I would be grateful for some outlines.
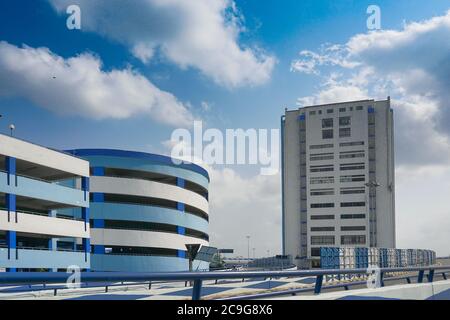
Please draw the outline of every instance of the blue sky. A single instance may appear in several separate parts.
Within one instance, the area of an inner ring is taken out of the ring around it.
[[[266,1],[247,0],[237,1],[237,6],[244,16],[248,31],[242,35],[245,44],[258,44],[277,58],[278,62],[268,83],[260,86],[229,89],[215,84],[195,70],[184,71],[169,63],[155,63],[147,67],[131,55],[126,47],[93,33],[78,31],[70,31],[65,27],[66,15],[58,16],[46,0],[31,1],[20,0],[16,1],[2,1],[0,5],[0,39],[19,46],[23,44],[33,47],[47,47],[53,52],[63,57],[70,57],[88,50],[100,56],[106,69],[121,68],[130,64],[152,80],[161,88],[172,93],[182,101],[189,102],[201,113],[200,102],[205,101],[213,105],[209,118],[213,127],[274,128],[279,127],[279,119],[284,107],[295,107],[297,97],[310,95],[317,90],[317,77],[290,73],[290,64],[300,50],[314,50],[326,42],[341,43],[354,34],[366,31],[366,8],[372,1]],[[45,110],[19,97],[0,99],[0,109],[3,115],[3,132],[10,121],[16,124],[18,136],[51,146],[62,148],[89,146],[101,146],[161,151],[160,141],[170,138],[171,128],[141,117],[134,117],[124,120],[90,120],[88,115],[81,117],[62,116]],[[382,10],[382,28],[400,28],[404,20],[419,20],[444,13],[448,7],[448,1],[376,1]]]
[[[375,4],[381,8],[383,30],[403,30],[404,23],[425,21],[435,16],[444,16],[450,8],[450,1],[438,0],[355,1],[285,0],[236,0],[236,16],[241,16],[239,36],[229,40],[239,48],[249,48],[256,68],[272,57],[277,63],[259,78],[253,75],[254,68],[248,71],[248,79],[237,79],[224,68],[212,68],[211,64],[222,61],[246,69],[248,65],[240,61],[218,60],[206,63],[196,56],[183,66],[183,56],[171,56],[170,49],[156,51],[147,64],[132,53],[132,42],[143,40],[150,34],[153,41],[164,41],[165,34],[172,34],[181,19],[176,14],[190,11],[185,8],[167,16],[176,18],[166,24],[156,21],[155,25],[162,30],[142,30],[142,38],[114,34],[114,28],[105,32],[97,28],[94,22],[81,30],[67,30],[66,25],[67,14],[57,6],[65,6],[66,0],[0,1],[0,40],[18,48],[24,44],[32,48],[46,47],[55,55],[67,59],[89,52],[103,63],[102,72],[131,69],[143,76],[159,90],[169,93],[195,117],[203,119],[208,127],[220,128],[279,128],[279,121],[285,107],[294,108],[299,98],[310,97],[315,102],[321,101],[319,94],[329,89],[325,84],[332,72],[339,72],[343,78],[354,76],[354,71],[331,64],[322,66],[320,75],[291,71],[291,65],[303,49],[318,52],[326,44],[345,44],[357,34],[368,34],[366,23],[368,5]],[[32,87],[20,88],[15,95],[3,94],[0,86],[0,132],[8,132],[7,126],[13,122],[16,126],[15,136],[56,148],[106,147],[158,152],[168,152],[161,143],[169,139],[175,126],[154,118],[151,113],[138,111],[118,118],[107,116],[108,109],[105,105],[101,117],[89,112],[89,107],[77,112],[71,112],[84,100],[74,101],[77,95],[58,91],[60,107],[50,107],[31,101],[39,94],[39,101],[46,101],[45,93],[35,82]],[[257,208],[246,202],[235,208],[253,219],[262,213],[269,223],[279,228],[280,217],[278,176],[269,181],[255,176],[253,171],[246,167],[235,167],[229,172],[217,167],[217,176],[226,182],[216,188],[227,195],[223,198],[234,200],[231,189],[234,183],[245,188],[261,188],[262,192],[277,190],[268,208]],[[430,178],[429,169],[438,175],[447,174],[448,163],[431,164],[423,154],[433,154],[424,150],[422,154],[410,155],[406,146],[402,154],[397,154],[401,185],[403,177],[411,177],[411,172],[422,172]],[[263,255],[268,247],[273,253],[279,249],[279,231],[265,241],[264,227],[255,226],[251,231],[254,238],[261,242],[256,254]],[[406,201],[417,194],[398,187],[397,216],[408,214],[415,207]],[[222,245],[235,236],[218,226],[224,221],[212,218],[212,233],[216,235],[218,245]],[[436,132],[424,132],[427,138],[441,143],[435,148],[446,147],[440,142],[448,138],[448,132],[440,129],[436,119],[432,119]],[[356,89],[377,98],[385,98],[383,91],[368,90],[360,83]],[[414,246],[413,236],[404,232],[399,235],[401,245]],[[222,203],[212,204],[212,215],[222,216],[227,213]],[[95,19],[95,13],[105,19],[101,12],[85,12],[82,5],[82,18]],[[14,89],[14,82],[0,76],[0,85]],[[129,21],[110,22],[129,27],[137,17],[129,16]],[[237,241],[231,245],[245,252],[245,241]],[[405,98],[402,93],[398,93],[399,105],[413,103]],[[24,77],[32,77],[34,69],[26,69]],[[442,206],[432,210],[437,215],[443,215]],[[244,230],[238,230],[236,237],[245,239]],[[209,112],[202,109],[202,101],[211,106]],[[425,159],[412,164],[402,159],[421,159]],[[187,55],[191,54],[189,45],[183,45]],[[407,146],[407,140],[399,140],[397,144]],[[117,9],[127,12],[128,8],[119,5]],[[233,219],[240,219],[242,213],[236,213]],[[236,80],[232,86],[223,83]],[[259,50],[265,54],[257,59]],[[372,60],[363,62],[375,64]]]

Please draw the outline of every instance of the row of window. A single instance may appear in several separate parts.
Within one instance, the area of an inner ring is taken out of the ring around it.
[[[106,229],[127,230],[146,231],[155,232],[174,233],[178,233],[179,227],[175,225],[169,224],[149,222],[138,221],[118,220],[103,220],[102,228]],[[187,228],[183,228],[184,232],[183,233],[184,235],[209,241],[208,235],[202,232],[193,229]],[[94,220],[90,220],[91,226],[95,225],[94,224]]]
[[[344,245],[362,245],[366,243],[366,236],[364,235],[345,235],[341,236],[341,244]],[[335,245],[335,237],[333,236],[311,236],[311,245]]]
[[[114,203],[134,205],[145,206],[152,206],[164,208],[177,210],[178,206],[178,202],[170,200],[158,198],[146,197],[130,195],[110,194],[107,193],[103,194],[90,193],[90,199],[91,203],[98,202],[97,196],[101,196],[101,202],[110,203]],[[184,212],[190,214],[200,217],[208,221],[209,218],[207,213],[195,207],[184,204]]]
[[[359,141],[355,142],[346,142],[340,143],[340,147],[358,146],[360,146],[366,144],[363,142],[365,141]]]
[[[310,180],[310,184],[325,184],[334,183],[334,177],[332,176],[329,176],[325,177],[311,177]]]
[[[364,141],[357,141],[353,142],[345,142],[339,143],[340,148],[341,147],[360,146],[365,144]],[[320,144],[318,145],[311,145],[308,147],[312,150],[316,149],[320,149],[333,148],[334,146],[334,144]]]
[[[310,157],[310,161],[330,160],[333,160],[334,158],[334,154],[332,153],[321,153],[319,154],[311,154]]]
[[[174,257],[178,257],[178,250],[174,249],[163,248],[143,247],[119,246],[105,246],[105,254],[114,255],[119,255],[142,256],[157,256]],[[91,251],[92,253],[94,249],[92,247]]]
[[[102,169],[102,176],[134,179],[152,181],[177,186],[177,177],[159,173],[138,170],[106,167]],[[185,180],[184,189],[194,192],[198,194],[207,199],[208,199],[208,190],[201,186],[191,181]],[[95,169],[90,167],[90,173],[92,176],[96,175]]]
[[[365,157],[365,152],[362,150],[359,150],[355,151],[346,151],[340,152],[339,157],[341,159],[346,159],[361,158]],[[334,153],[317,153],[315,154],[310,154],[310,161],[334,160]]]
[[[310,196],[314,196],[335,195],[335,192],[333,188],[324,188],[320,189],[311,189],[310,192]],[[340,189],[340,193],[341,195],[350,194],[361,194],[365,193],[365,189],[357,187],[358,188],[342,188]]]
[[[365,164],[363,163],[351,163],[349,164],[340,164],[340,169],[341,171],[358,170],[364,170],[365,168]]]
[[[333,195],[335,194],[334,189],[330,188],[326,189],[311,189],[310,194],[312,196],[318,196],[329,195]]]
[[[343,231],[365,231],[367,227],[363,226],[341,226],[340,230]],[[310,228],[311,232],[333,232],[335,231],[335,227],[331,227],[325,226],[327,227],[312,227]]]
[[[340,207],[365,207],[367,203],[363,202],[341,202],[340,205]],[[309,205],[312,208],[334,208],[336,204],[332,203],[313,203]]]
[[[310,171],[311,173],[316,172],[325,172],[334,171],[334,165],[318,165],[314,166],[310,166]]]
[[[340,169],[341,171],[360,170],[364,170],[365,168],[365,164],[363,163],[352,163],[350,164],[340,164]],[[311,173],[320,172],[330,172],[334,171],[334,165],[318,165],[314,166],[310,166],[310,171]]]
[[[334,146],[334,144],[321,144],[319,145],[310,145],[310,147],[309,147],[311,150],[318,149],[333,148]]]
[[[340,176],[340,182],[342,183],[357,182],[364,182],[365,180],[365,175],[347,175],[343,176]],[[329,176],[325,177],[311,177],[310,180],[310,184],[321,184],[334,183],[334,177],[332,176]]]
[[[365,219],[367,215],[363,214],[341,214],[340,217],[340,219],[348,220],[349,219]],[[327,214],[328,215],[311,215],[310,218],[312,220],[333,220],[335,219],[335,215],[331,215]]]
[[[364,187],[350,187],[348,188],[342,188],[340,189],[340,193],[341,195],[350,194],[362,194],[366,191]]]
[[[340,181],[341,183],[356,182],[364,182],[365,180],[365,175],[349,175],[345,176],[340,176]]]
[[[334,119],[332,118],[324,118],[326,119],[322,119],[322,128],[333,128],[334,124]],[[344,116],[346,117],[339,117],[339,126],[350,126],[351,124],[351,118],[348,116]]]
[[[362,150],[357,150],[359,151],[354,151],[340,152],[339,158],[341,159],[356,158],[360,158],[365,156],[365,152]]]
[[[356,110],[359,111],[363,110],[365,108],[362,106],[357,106],[355,107],[351,106],[353,107],[348,107],[348,109],[345,107],[343,107],[339,108],[339,113],[347,112],[347,110],[350,111]],[[308,112],[310,116],[318,114],[319,115],[323,114],[322,113],[322,110],[312,110]],[[334,109],[332,108],[330,108],[326,110],[327,115],[328,114],[330,114],[334,113]]]
[[[342,138],[351,137],[351,128],[347,127],[349,128],[339,128],[339,138]],[[334,134],[333,129],[324,129],[326,130],[322,130],[322,139],[332,139],[334,138]]]

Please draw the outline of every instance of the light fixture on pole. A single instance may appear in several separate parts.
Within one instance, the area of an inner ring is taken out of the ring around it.
[[[10,136],[12,137],[13,136],[13,132],[15,129],[15,125],[14,124],[10,124],[9,128],[10,130]]]
[[[370,187],[378,187],[381,185],[376,181],[370,181],[367,183],[365,183],[365,186]]]

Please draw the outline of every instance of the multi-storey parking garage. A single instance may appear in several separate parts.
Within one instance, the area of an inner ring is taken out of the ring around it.
[[[188,260],[186,254],[186,244],[196,244],[207,245],[209,241],[208,234],[208,195],[209,177],[207,171],[194,164],[175,164],[170,157],[145,153],[116,150],[94,149],[71,150],[69,152],[90,162],[91,181],[90,188],[91,245],[92,243],[91,269],[97,271],[184,271],[188,269]],[[204,269],[208,267],[207,263],[194,261],[193,269]]]
[[[48,271],[65,270],[74,265],[82,269],[89,269],[90,258],[89,227],[89,166],[88,162],[70,155],[0,134],[0,269],[8,271]],[[72,180],[76,183],[66,183]],[[76,216],[70,214],[76,212]]]

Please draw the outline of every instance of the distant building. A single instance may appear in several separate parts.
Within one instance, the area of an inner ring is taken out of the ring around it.
[[[318,266],[320,255],[320,247],[341,246],[354,246],[395,248],[394,157],[393,114],[389,99],[385,101],[366,100],[304,107],[296,110],[287,110],[281,120],[282,136],[282,196],[283,254],[292,256],[296,265],[302,268]]]
[[[89,193],[89,162],[67,154],[4,135],[0,135],[0,215],[0,268],[8,272],[23,271],[49,271],[66,270],[70,266],[76,265],[83,270],[89,269],[90,259]],[[62,214],[61,210],[78,211],[78,217]],[[66,183],[67,180],[76,182],[71,184]]]

